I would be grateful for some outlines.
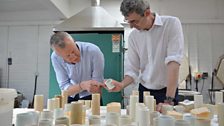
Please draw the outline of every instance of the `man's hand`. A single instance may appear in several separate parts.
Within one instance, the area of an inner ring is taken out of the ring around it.
[[[91,93],[100,93],[101,91],[101,87],[99,86],[103,84],[101,84],[97,81],[93,80],[88,80],[90,81],[84,81],[80,83],[80,88],[81,86],[82,90],[86,90]]]
[[[161,113],[162,111],[162,106],[165,105],[172,105],[173,107],[173,104],[165,103],[159,103],[156,107],[156,111],[157,111]]]
[[[112,80],[111,85],[112,83],[115,87],[111,89],[108,89],[106,85],[106,84],[101,85],[110,92],[118,92],[122,90],[123,88],[123,84],[122,83],[115,80]],[[104,82],[105,84],[105,81]]]

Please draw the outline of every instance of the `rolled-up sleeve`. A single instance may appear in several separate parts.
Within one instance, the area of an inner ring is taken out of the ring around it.
[[[167,53],[167,57],[165,59],[165,64],[167,64],[172,61],[174,61],[180,64],[181,64],[182,58],[183,60],[184,46],[184,40],[182,28],[180,20],[177,18],[172,18],[174,19],[170,21],[172,21],[170,27],[170,31],[168,36]]]

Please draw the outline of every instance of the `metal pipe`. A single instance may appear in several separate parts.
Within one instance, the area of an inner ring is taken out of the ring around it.
[[[100,6],[100,0],[91,0],[91,5],[94,6]]]

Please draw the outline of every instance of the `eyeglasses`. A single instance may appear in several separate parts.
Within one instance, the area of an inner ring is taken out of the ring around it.
[[[130,20],[124,19],[124,22],[126,22],[130,24],[138,24],[145,18],[143,16],[138,19],[134,20]]]

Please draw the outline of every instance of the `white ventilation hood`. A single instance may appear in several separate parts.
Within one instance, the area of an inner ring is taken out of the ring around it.
[[[100,6],[99,5],[99,0],[92,0],[92,6],[84,9],[78,13],[62,22],[54,27],[54,31],[124,31],[124,29],[122,25],[103,8]]]

